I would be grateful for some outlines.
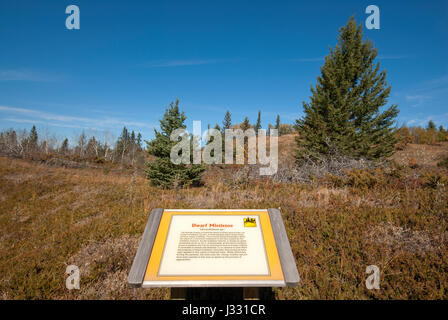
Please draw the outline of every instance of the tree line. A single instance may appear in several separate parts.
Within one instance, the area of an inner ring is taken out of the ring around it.
[[[113,163],[131,165],[143,165],[148,154],[152,155],[151,148],[144,150],[143,145],[144,141],[140,132],[130,131],[124,126],[120,135],[114,143],[109,143],[107,139],[101,139],[93,135],[88,137],[84,131],[71,141],[67,138],[58,141],[57,137],[46,134],[39,134],[34,124],[29,132],[25,129],[23,130],[9,129],[0,132],[0,154],[23,158],[43,159],[56,156],[62,157],[76,161],[84,160],[99,163],[109,162]],[[241,123],[233,123],[230,111],[226,111],[221,128],[218,124],[214,127],[224,133],[225,129],[238,128],[245,130],[253,127],[257,131],[262,128],[261,123],[261,110],[258,114],[257,123],[251,124],[247,116]],[[268,129],[277,129],[280,135],[293,133],[294,129],[293,125],[280,122],[280,116],[277,115],[276,125],[269,124]],[[173,115],[165,116],[166,121],[174,121],[166,118],[173,117]],[[179,100],[174,103],[178,106]],[[162,131],[165,125],[161,125]],[[158,157],[157,151],[154,156]],[[157,139],[158,133],[155,134]]]
[[[448,141],[448,130],[441,126],[437,127],[431,119],[425,127],[417,126],[408,126],[404,125],[397,129],[397,134],[400,140],[400,146],[403,146],[409,143],[422,144],[434,144],[439,142]]]
[[[110,162],[130,165],[134,165],[139,162],[144,164],[144,151],[142,147],[142,135],[128,130],[125,126],[115,143],[109,143],[106,138],[102,141],[94,136],[88,137],[83,131],[71,144],[68,138],[64,138],[60,144],[55,136],[39,135],[35,126],[32,126],[31,131],[10,129],[0,132],[0,154],[21,158],[40,159],[55,157],[60,157],[76,161],[83,160],[99,163]]]
[[[362,27],[351,17],[346,25],[340,28],[337,44],[326,58],[315,86],[311,88],[312,95],[309,102],[303,102],[304,116],[296,121],[294,125],[282,123],[278,114],[274,124],[268,124],[267,133],[271,128],[277,129],[279,135],[296,133],[296,158],[298,166],[305,161],[324,161],[330,157],[339,156],[376,161],[392,155],[399,144],[414,143],[431,143],[448,140],[448,132],[442,127],[436,128],[434,121],[429,122],[427,128],[396,126],[396,119],[398,112],[398,105],[387,106],[391,88],[386,81],[386,70],[380,71],[380,62],[375,62],[378,52],[371,41],[363,37]],[[83,133],[71,148],[66,138],[57,148],[48,140],[40,140],[34,125],[29,134],[23,131],[19,134],[12,129],[0,133],[0,152],[22,156],[38,153],[57,153],[64,156],[69,155],[85,158],[102,159],[113,162],[133,165],[144,162],[149,154],[145,172],[150,182],[165,189],[198,184],[205,167],[200,164],[189,165],[183,164],[173,164],[170,160],[170,151],[175,142],[170,140],[171,133],[177,128],[186,128],[185,121],[186,117],[177,100],[168,106],[160,122],[160,130],[155,130],[155,138],[146,142],[146,151],[142,147],[142,135],[124,128],[114,145],[100,142],[94,137],[87,138]],[[221,125],[217,124],[213,127],[224,134],[226,129],[255,129],[256,135],[261,128],[261,110],[252,124],[247,116],[241,123],[233,123],[231,113],[227,110]],[[191,147],[196,141],[191,135]]]

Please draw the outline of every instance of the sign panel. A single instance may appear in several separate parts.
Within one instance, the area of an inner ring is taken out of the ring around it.
[[[164,210],[160,223],[146,270],[142,287],[182,286],[284,286],[285,282],[271,224],[267,210]]]

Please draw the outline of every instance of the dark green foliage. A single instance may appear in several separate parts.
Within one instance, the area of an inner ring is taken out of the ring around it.
[[[224,133],[226,129],[230,129],[232,125],[231,115],[229,111],[226,111],[225,117],[224,117],[222,130],[223,132]]]
[[[179,110],[178,99],[176,99],[175,103],[171,103],[165,112],[163,118],[159,121],[161,132],[155,131],[155,139],[149,142],[146,140],[148,153],[156,158],[155,162],[146,162],[147,169],[145,171],[147,178],[150,179],[152,184],[167,189],[199,184],[201,176],[204,170],[204,166],[197,164],[173,164],[170,158],[171,148],[178,142],[170,140],[170,136],[173,131],[177,129],[186,129],[185,123],[186,117],[184,113]],[[194,140],[190,137],[192,146]]]
[[[143,138],[139,132],[136,137],[134,130],[130,134],[126,127],[123,127],[122,133],[117,140],[114,151],[116,156],[117,161],[118,159],[120,163],[129,162],[133,163],[135,159],[137,154],[142,151],[141,143]]]
[[[142,137],[141,133],[138,133],[137,136],[136,144],[138,151],[142,151]]]
[[[172,163],[170,158],[157,158],[156,162],[148,162],[147,165],[148,168],[145,172],[148,179],[150,179],[152,184],[167,189],[178,188],[191,185],[197,185],[200,183],[201,175],[205,169],[200,165],[188,165],[182,164],[176,165]]]
[[[35,126],[33,125],[27,140],[27,148],[29,152],[33,152],[37,151],[38,147],[38,136],[37,131]]]
[[[393,130],[394,120],[398,113],[397,105],[393,105],[383,111],[379,110],[386,105],[391,89],[386,82],[386,71],[380,71],[379,63],[373,64],[378,52],[370,40],[363,41],[362,26],[357,26],[352,16],[345,27],[341,27],[337,45],[326,58],[316,85],[312,90],[311,102],[303,104],[305,115],[302,119],[295,121],[299,132],[297,156],[299,160],[309,156],[319,158],[323,155],[334,153],[371,159],[377,159],[389,156],[393,153],[396,140]]]
[[[258,130],[260,130],[262,126],[261,125],[261,111],[259,111],[258,114],[257,122],[254,127],[254,129],[257,135],[258,135]]]
[[[280,116],[278,113],[276,120],[276,122],[275,129],[280,130],[280,126],[281,124],[280,120]]]
[[[430,130],[436,130],[436,126],[434,122],[431,120],[428,122],[427,129]]]

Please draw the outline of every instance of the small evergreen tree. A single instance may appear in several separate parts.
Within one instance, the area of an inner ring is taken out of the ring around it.
[[[179,110],[179,102],[177,98],[174,104],[173,101],[165,112],[160,122],[160,132],[155,129],[155,137],[151,142],[146,141],[148,153],[156,158],[155,162],[146,162],[147,169],[145,171],[147,177],[153,185],[159,186],[167,189],[199,184],[201,175],[204,170],[204,166],[197,164],[173,164],[170,158],[171,149],[177,142],[170,141],[170,136],[173,131],[177,129],[186,129],[185,123],[186,117],[184,113]],[[192,145],[194,140],[191,137]]]
[[[261,128],[261,111],[259,111],[258,114],[257,121],[254,127],[254,129],[257,135],[258,135],[258,130],[262,129]]]
[[[379,72],[379,63],[373,64],[377,55],[377,51],[370,40],[363,41],[362,25],[357,26],[352,16],[345,27],[341,27],[337,46],[330,50],[330,54],[326,58],[315,88],[311,88],[312,94],[310,103],[303,103],[305,115],[302,119],[295,121],[300,132],[297,141],[299,149],[297,155],[298,159],[335,152],[356,157],[365,157],[371,159],[376,159],[388,156],[393,153],[396,140],[393,127],[394,119],[398,113],[397,105],[393,105],[382,112],[379,110],[386,105],[391,88],[386,86],[386,71]]]
[[[137,143],[137,149],[138,151],[142,151],[142,137],[141,133],[138,133],[137,136],[136,145]]]
[[[232,125],[231,116],[231,114],[227,109],[223,122],[223,123],[222,131],[224,134],[226,129],[230,129]]]
[[[281,123],[280,120],[280,116],[278,113],[276,120],[275,129],[279,130],[280,128]]]
[[[431,120],[430,119],[427,126],[427,130],[436,130],[436,126],[434,122]]]
[[[276,123],[274,128],[277,129],[278,133],[278,136],[282,135],[281,134],[280,130],[281,128],[280,116],[281,115],[277,114]]]
[[[136,136],[134,130],[132,130],[130,137],[130,143],[131,145],[136,144]]]
[[[27,140],[27,146],[28,152],[36,152],[38,149],[38,136],[37,131],[35,125],[33,125]]]

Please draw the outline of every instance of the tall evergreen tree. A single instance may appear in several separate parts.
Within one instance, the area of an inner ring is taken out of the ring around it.
[[[280,116],[281,115],[277,114],[276,122],[275,126],[275,130],[276,128],[279,136],[281,135],[280,129],[281,127]]]
[[[137,149],[138,151],[142,151],[142,136],[140,132],[137,135],[136,143],[137,145]]]
[[[231,115],[230,111],[227,110],[223,121],[223,125],[222,129],[223,133],[224,133],[226,129],[230,129],[232,125]]]
[[[29,152],[33,152],[37,151],[38,147],[38,136],[37,131],[35,125],[33,125],[27,140],[27,147]]]
[[[257,135],[258,135],[258,130],[262,129],[261,128],[261,111],[259,111],[258,114],[257,121],[254,127],[254,129]]]
[[[204,170],[204,166],[197,164],[173,164],[170,158],[171,149],[177,142],[170,141],[170,136],[173,131],[177,129],[186,129],[185,123],[186,117],[184,113],[179,110],[179,102],[177,98],[174,104],[173,101],[165,112],[160,122],[160,132],[155,129],[155,139],[149,142],[146,140],[148,153],[156,158],[156,162],[146,162],[147,169],[145,171],[147,178],[155,185],[164,188],[174,188],[191,185],[199,184],[201,175]],[[194,139],[191,139],[193,145]]]
[[[296,121],[299,132],[297,157],[301,159],[306,156],[313,156],[335,152],[356,157],[365,157],[371,159],[376,159],[392,155],[396,141],[393,129],[394,119],[398,113],[397,105],[392,105],[381,113],[380,109],[386,105],[391,89],[386,82],[386,71],[380,71],[379,63],[373,64],[378,52],[370,40],[363,40],[362,25],[357,26],[356,22],[352,16],[345,27],[341,27],[338,39],[338,43],[326,58],[316,85],[312,90],[311,102],[303,104],[305,115],[302,119]]]

